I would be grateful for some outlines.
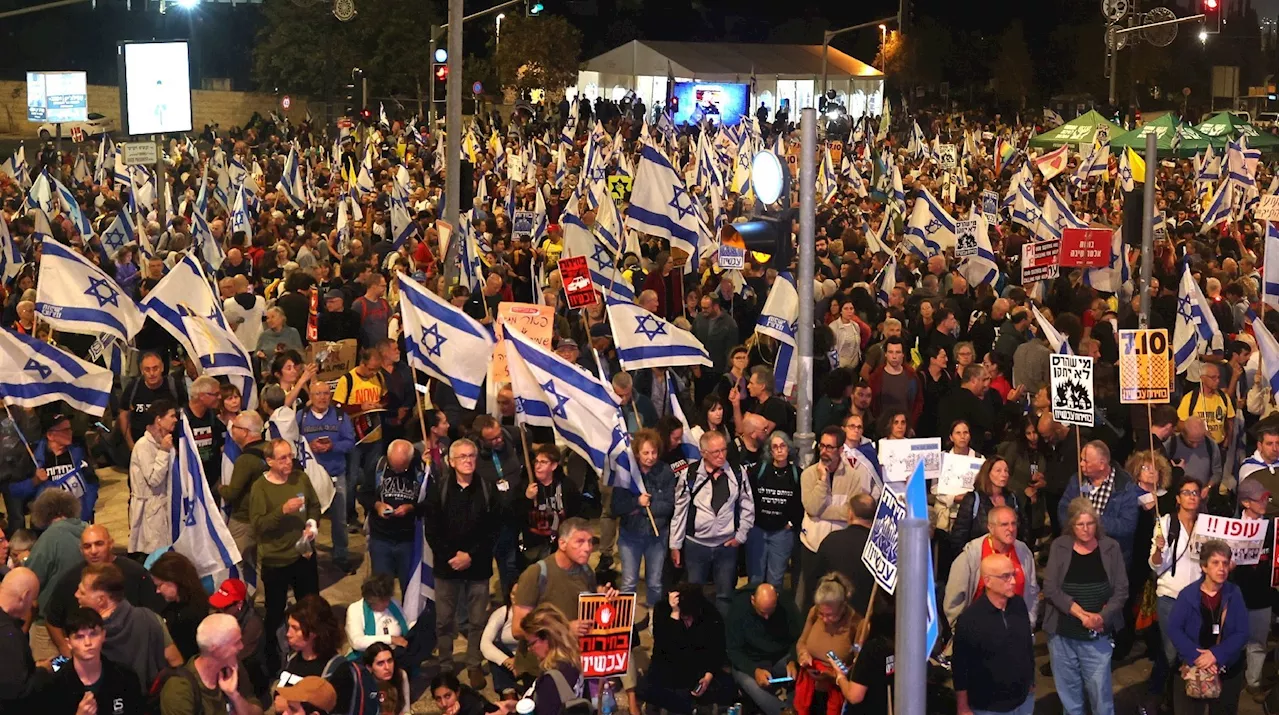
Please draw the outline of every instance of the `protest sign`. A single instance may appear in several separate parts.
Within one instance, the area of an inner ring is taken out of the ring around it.
[[[1164,329],[1120,330],[1120,380],[1121,402],[1128,404],[1167,404],[1171,398],[1171,377],[1168,332]]]
[[[585,635],[579,636],[582,670],[582,676],[588,678],[619,676],[627,672],[632,644],[631,637],[637,595],[633,593],[618,594],[612,597],[601,594],[579,594],[578,620],[591,623],[591,630]]]
[[[1047,279],[1051,280],[1057,278],[1059,274],[1059,268],[1058,261],[1061,239],[1053,239],[1045,241],[1023,243],[1021,264],[1022,280],[1024,284]]]
[[[1000,198],[996,191],[987,189],[983,191],[981,197],[983,215],[989,224],[998,224],[998,210]]]
[[[1110,266],[1112,230],[1099,228],[1063,228],[1059,259],[1061,267],[1081,267],[1104,268]]]
[[[985,460],[972,458],[962,455],[947,452],[942,454],[942,467],[940,476],[936,489],[936,494],[953,495],[964,494],[973,491],[975,479]]]
[[[1051,402],[1053,419],[1064,424],[1092,427],[1094,423],[1093,370],[1094,366],[1093,357],[1065,355],[1055,353],[1050,355],[1051,381]]]
[[[926,479],[936,480],[941,476],[942,464],[941,439],[937,438],[920,438],[916,439],[888,440],[884,439],[879,441],[877,449],[878,455],[883,471],[884,482],[904,484],[914,471],[918,462],[923,460],[925,464]]]
[[[562,259],[557,263],[564,286],[568,308],[573,309],[579,309],[595,304],[597,299],[586,256],[575,256]]]
[[[491,385],[499,386],[510,382],[510,373],[507,365],[506,350],[501,344],[504,338],[505,330],[516,330],[550,352],[554,322],[554,308],[550,306],[510,302],[501,302],[498,307],[497,320],[502,329],[496,330],[497,339],[490,370]]]
[[[517,210],[512,219],[512,235],[526,237],[532,234],[536,218],[536,213],[532,211],[522,210]]]
[[[957,259],[976,256],[978,252],[978,243],[976,237],[978,231],[977,220],[956,220],[955,225],[956,245],[954,254]]]
[[[1190,546],[1193,555],[1198,558],[1202,545],[1211,540],[1219,540],[1224,542],[1232,549],[1234,566],[1258,564],[1265,545],[1267,526],[1267,520],[1240,519],[1202,514],[1198,515]]]
[[[332,383],[354,368],[357,355],[357,342],[354,338],[335,342],[313,342],[307,347],[305,357],[307,364],[315,364],[317,368],[316,380]]]
[[[906,516],[906,507],[891,490],[884,489],[881,493],[871,530],[861,556],[862,561],[874,578],[877,584],[890,595],[894,594],[896,584],[898,529],[898,523]]]

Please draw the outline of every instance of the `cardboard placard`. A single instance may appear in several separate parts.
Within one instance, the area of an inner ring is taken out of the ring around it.
[[[590,678],[620,676],[627,672],[632,644],[631,636],[636,602],[636,593],[619,594],[611,598],[601,594],[579,594],[578,611],[578,620],[591,623],[591,630],[585,635],[579,636],[582,670],[582,676]]]
[[[1259,203],[1254,210],[1254,215],[1256,219],[1265,221],[1276,222],[1280,222],[1280,196],[1273,194],[1269,194],[1260,197]]]
[[[956,145],[952,144],[943,144],[939,146],[939,163],[945,169],[955,169],[958,165],[958,153]]]
[[[519,210],[514,212],[512,219],[512,236],[529,236],[532,234],[537,214],[533,211]]]
[[[608,177],[607,182],[611,195],[615,201],[624,201],[628,200],[631,194],[633,186],[633,177],[624,175],[615,175]]]
[[[956,245],[954,254],[957,259],[978,256],[978,244],[976,238],[978,227],[976,218],[968,220],[956,220],[955,225]]]
[[[1054,239],[1046,241],[1023,243],[1021,267],[1023,284],[1044,280],[1056,279],[1059,275],[1059,268],[1058,261],[1061,239]]]
[[[552,306],[507,302],[502,302],[498,304],[497,319],[501,329],[496,330],[497,340],[490,369],[490,381],[496,387],[510,382],[510,375],[507,363],[506,350],[502,343],[505,330],[516,330],[550,352],[554,325],[554,310]]]
[[[953,495],[964,494],[973,491],[976,476],[986,460],[979,458],[975,459],[962,455],[947,452],[942,454],[942,471],[936,489],[936,494]]]
[[[741,236],[729,227],[725,227],[721,234],[717,256],[717,263],[720,268],[729,270],[731,269],[742,270],[745,266],[746,245]]]
[[[941,474],[942,462],[941,440],[937,438],[919,438],[895,440],[881,439],[877,446],[877,452],[883,471],[883,481],[904,484],[910,478],[920,460],[925,462],[925,471],[927,480],[938,480]]]
[[[981,196],[983,216],[991,224],[998,223],[998,211],[1000,199],[999,194],[993,190],[984,190]]]
[[[893,595],[896,587],[898,524],[906,515],[906,507],[890,489],[883,489],[877,505],[873,524],[861,557],[863,563],[875,579],[876,583],[890,595]]]
[[[1128,404],[1168,404],[1172,393],[1168,331],[1164,329],[1145,329],[1141,330],[1120,330],[1119,353],[1121,403]]]
[[[558,268],[563,282],[568,308],[577,309],[595,304],[597,299],[586,256],[575,256],[561,259],[558,263]]]
[[[357,341],[353,339],[348,339],[336,342],[313,342],[307,346],[305,358],[308,364],[317,364],[317,372],[315,379],[327,382],[333,382],[354,368],[357,357]]]
[[[1234,566],[1258,564],[1266,544],[1267,520],[1240,519],[1215,516],[1201,513],[1197,517],[1195,532],[1191,539],[1190,547],[1193,555],[1198,557],[1203,544],[1210,540],[1219,540],[1225,542],[1232,550]]]
[[[1103,268],[1108,267],[1112,259],[1111,251],[1113,230],[1101,228],[1063,228],[1059,255],[1059,265],[1063,267],[1080,267]]]
[[[1051,379],[1051,402],[1053,419],[1059,423],[1089,427],[1094,426],[1094,406],[1093,383],[1094,361],[1092,357],[1052,353],[1050,357]]]

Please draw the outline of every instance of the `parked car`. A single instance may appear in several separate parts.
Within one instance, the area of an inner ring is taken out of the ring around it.
[[[85,136],[91,136],[108,133],[114,130],[114,120],[97,113],[89,112],[87,116],[87,121],[81,122],[70,122],[62,124],[62,137],[71,138],[73,128],[78,127],[84,132]],[[54,123],[43,123],[38,130],[38,135],[43,141],[56,136],[57,129]]]

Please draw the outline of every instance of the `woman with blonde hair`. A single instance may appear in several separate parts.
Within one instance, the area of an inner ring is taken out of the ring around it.
[[[1127,656],[1136,638],[1142,638],[1147,644],[1147,652],[1155,662],[1155,654],[1163,649],[1159,627],[1152,627],[1157,613],[1156,586],[1152,576],[1153,571],[1148,559],[1151,553],[1159,516],[1178,510],[1174,494],[1169,491],[1173,467],[1161,452],[1141,451],[1131,455],[1124,465],[1125,471],[1132,475],[1139,488],[1137,520],[1128,572],[1130,587],[1129,602],[1125,607],[1126,628],[1117,635],[1113,659],[1120,660]],[[1166,670],[1161,665],[1153,668],[1146,693],[1153,695],[1161,692]]]
[[[526,615],[522,621],[522,628],[531,651],[538,660],[542,672],[526,697],[534,701],[535,711],[541,715],[560,715],[567,701],[564,695],[570,692],[577,698],[582,698],[584,683],[581,673],[581,660],[577,637],[570,632],[569,621],[557,607],[549,604],[542,604]]]
[[[834,672],[825,654],[832,652],[843,662],[849,662],[853,651],[855,635],[860,619],[850,604],[853,593],[852,583],[842,574],[832,571],[819,580],[814,592],[814,604],[808,614],[800,637],[796,645],[798,672],[794,705],[797,713],[808,713],[817,691],[827,692],[827,715],[839,715],[843,700],[834,681]]]

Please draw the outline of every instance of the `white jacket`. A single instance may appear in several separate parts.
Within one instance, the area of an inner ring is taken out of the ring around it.
[[[873,494],[875,484],[873,472],[861,461],[855,466],[842,457],[835,475],[829,475],[820,460],[804,470],[800,476],[801,500],[804,511],[800,534],[801,543],[810,551],[817,552],[821,543],[829,533],[845,528],[848,523],[848,500],[859,493]]]
[[[238,321],[243,321],[233,327],[233,333],[248,350],[252,351],[255,347],[263,330],[266,302],[261,296],[257,296],[253,307],[247,310],[240,305],[234,298],[229,298],[223,301],[223,310],[228,323],[233,325]]]
[[[1180,525],[1176,541],[1170,539],[1170,519],[1177,517],[1171,514],[1165,514],[1160,517],[1156,533],[1165,537],[1166,545],[1161,562],[1155,563],[1151,561],[1157,549],[1154,537],[1148,560],[1156,577],[1156,595],[1177,598],[1182,589],[1199,579],[1202,573],[1197,556],[1190,547],[1193,535]]]
[[[149,430],[148,431],[136,441],[131,456],[129,472],[130,501],[129,506],[130,524],[129,551],[149,553],[172,545],[170,526],[170,488],[169,469],[174,450],[162,451]]]

